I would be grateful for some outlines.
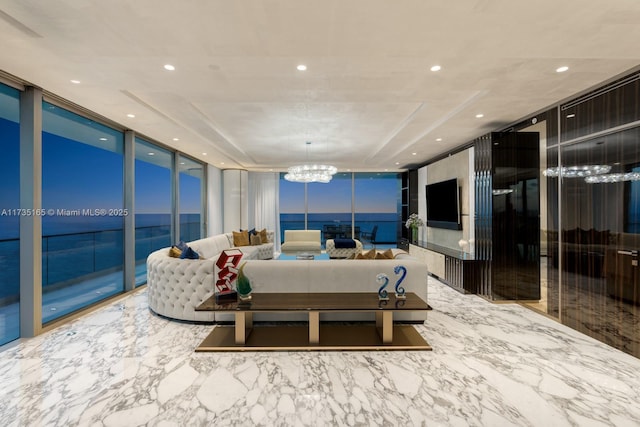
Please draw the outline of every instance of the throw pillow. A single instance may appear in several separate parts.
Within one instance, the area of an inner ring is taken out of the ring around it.
[[[376,259],[376,256],[377,252],[375,249],[371,249],[363,254],[366,259]]]
[[[258,234],[253,234],[251,235],[250,236],[250,242],[251,246],[255,246],[263,244],[262,243],[261,236]]]
[[[238,232],[233,231],[232,233],[233,233],[234,246],[238,247],[243,246],[249,246],[250,244],[248,232],[245,229],[244,231]]]
[[[369,259],[362,253],[360,253],[356,255],[354,259],[358,260],[363,259]]]
[[[269,239],[268,241],[267,231],[266,228],[263,228],[262,230],[258,232],[260,236],[262,243],[268,243]]]
[[[187,249],[182,251],[182,253],[180,256],[181,259],[200,259],[199,254],[189,247],[187,247]]]
[[[394,259],[394,255],[392,249],[390,248],[383,252],[383,255],[388,259]]]
[[[184,251],[188,246],[185,242],[181,240],[176,246],[180,251]]]
[[[176,258],[180,258],[181,254],[182,254],[182,250],[181,250],[176,246],[175,245],[171,247],[169,251],[169,256],[172,257]]]

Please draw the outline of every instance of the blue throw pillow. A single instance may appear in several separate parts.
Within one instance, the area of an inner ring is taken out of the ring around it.
[[[348,238],[350,239],[342,238],[336,238],[338,239],[334,239],[334,245],[336,249],[341,248],[356,248],[356,245],[355,240]]]
[[[192,248],[187,246],[185,250],[182,251],[180,258],[183,259],[199,259],[199,254],[192,249]]]
[[[175,245],[177,248],[184,252],[188,247],[188,246],[185,242],[181,240],[177,245]]]

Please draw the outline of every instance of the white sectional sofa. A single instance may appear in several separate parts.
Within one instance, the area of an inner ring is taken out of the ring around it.
[[[395,283],[401,277],[393,271],[396,266],[401,265],[406,268],[407,274],[402,284],[407,292],[414,292],[427,302],[427,265],[406,253],[394,259],[362,259],[352,260],[340,259],[318,260],[251,260],[245,264],[243,271],[251,283],[254,293],[308,293],[377,292],[381,285],[375,281],[378,274],[383,272],[390,278],[386,291],[393,294]],[[321,313],[321,320],[340,321],[374,321],[375,313],[336,312],[334,313]],[[304,321],[308,319],[307,313],[283,313],[254,313],[254,321]],[[394,316],[395,320],[420,322],[426,320],[426,312],[397,312]],[[233,321],[233,313],[219,313],[215,315],[215,321]]]
[[[393,292],[396,279],[400,277],[394,273],[394,266],[403,265],[408,271],[402,286],[409,292],[414,292],[427,302],[427,265],[400,250],[395,250],[396,259],[322,260],[265,260],[273,255],[273,242],[259,246],[238,248],[244,252],[246,263],[243,270],[250,281],[254,292],[377,292],[380,285],[375,280],[379,273],[386,273],[390,279],[387,291]],[[233,313],[196,312],[195,308],[214,293],[214,282],[215,264],[221,251],[232,247],[233,235],[223,234],[188,243],[191,247],[205,259],[193,260],[169,257],[169,247],[151,253],[147,260],[147,283],[150,309],[163,316],[179,320],[208,322],[233,321]],[[259,313],[254,316],[256,321],[267,321],[282,320],[301,321],[306,320],[306,314],[278,313]],[[321,320],[373,320],[374,313],[322,313]],[[396,313],[396,319],[407,321],[425,321],[426,312]]]
[[[214,292],[214,277],[215,263],[222,251],[233,247],[233,233],[226,233],[189,242],[186,244],[197,252],[201,258],[196,260],[175,258],[169,256],[169,248],[164,248],[151,253],[147,259],[147,284],[149,300],[149,307],[158,314],[175,319],[194,321],[215,321],[212,313],[198,312],[194,309]],[[254,246],[242,246],[238,248],[244,253],[243,260],[272,259],[274,254],[273,232],[267,232],[268,242]]]

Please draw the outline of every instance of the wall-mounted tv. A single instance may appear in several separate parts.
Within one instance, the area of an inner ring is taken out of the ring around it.
[[[426,185],[427,221],[427,226],[436,228],[440,228],[456,230],[461,230],[462,226],[460,218],[460,193],[456,178],[448,180]]]

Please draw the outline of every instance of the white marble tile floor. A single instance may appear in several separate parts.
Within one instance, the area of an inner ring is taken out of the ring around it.
[[[212,326],[173,322],[154,315],[148,309],[145,289],[45,334],[0,347],[0,418],[2,426],[253,426],[422,426],[640,426],[640,360],[599,342],[516,304],[492,304],[476,296],[460,294],[430,277],[429,282],[430,304],[433,308],[425,324],[417,326],[434,351],[194,353],[194,349],[209,333]]]

